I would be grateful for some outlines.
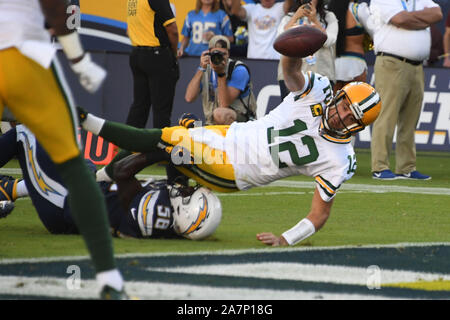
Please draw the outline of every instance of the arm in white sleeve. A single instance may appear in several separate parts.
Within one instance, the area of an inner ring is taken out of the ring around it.
[[[323,47],[328,47],[332,46],[336,43],[337,39],[338,31],[338,21],[335,15],[331,12],[327,12],[326,18],[327,22],[326,32],[327,36],[327,39],[324,44]]]

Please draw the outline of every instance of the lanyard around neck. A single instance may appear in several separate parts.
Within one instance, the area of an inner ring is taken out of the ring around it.
[[[402,5],[404,9],[404,10],[409,11],[406,4],[405,0],[401,0]],[[416,5],[416,0],[412,0],[413,2],[413,6],[412,11],[415,11]]]

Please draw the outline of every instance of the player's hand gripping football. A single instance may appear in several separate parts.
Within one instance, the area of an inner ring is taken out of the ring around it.
[[[81,60],[77,62],[72,64],[72,68],[74,72],[78,75],[80,83],[88,92],[93,93],[97,91],[103,82],[107,74],[107,72],[100,66],[93,62],[89,53],[86,53]]]

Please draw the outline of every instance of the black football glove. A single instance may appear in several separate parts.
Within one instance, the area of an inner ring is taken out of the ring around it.
[[[86,110],[79,106],[77,106],[76,109],[77,109],[78,117],[80,124],[80,125],[84,123],[83,122],[87,119],[88,113]]]
[[[179,125],[184,127],[187,128],[194,128],[195,122],[200,120],[197,116],[191,113],[183,113],[181,117],[179,118],[178,123]]]

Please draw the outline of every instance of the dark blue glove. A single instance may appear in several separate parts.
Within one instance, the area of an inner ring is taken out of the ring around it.
[[[181,117],[179,118],[178,123],[179,125],[184,127],[187,128],[194,128],[194,125],[195,121],[200,121],[200,119],[195,115],[191,113],[183,113]]]

